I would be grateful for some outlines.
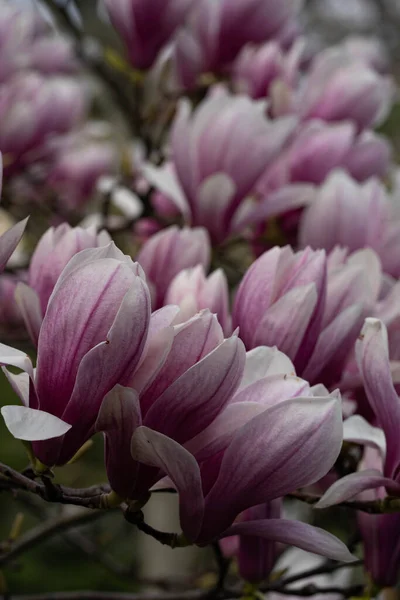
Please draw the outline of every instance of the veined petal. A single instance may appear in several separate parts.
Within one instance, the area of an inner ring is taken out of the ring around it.
[[[170,477],[179,493],[180,507],[180,519],[182,528],[186,536],[191,540],[195,540],[201,526],[204,508],[204,503],[199,466],[192,455],[175,441],[162,434],[145,427],[139,427],[135,432],[132,438],[131,452],[133,459],[148,465],[157,467]]]
[[[104,432],[106,440],[105,445],[105,459],[108,479],[113,490],[123,498],[133,498],[134,487],[136,482],[138,463],[131,457],[131,441],[133,433],[141,424],[140,406],[138,393],[132,389],[117,385],[104,398],[96,421],[95,430]]]
[[[266,344],[273,343],[283,352],[293,359],[296,355],[302,342],[317,303],[318,297],[315,284],[310,282],[310,284],[294,288],[289,291],[269,308],[256,330],[255,340],[255,344],[262,343]]]
[[[199,362],[194,365],[170,386],[165,391],[152,406],[145,418],[145,425],[160,431],[178,441],[184,443],[194,437],[201,431],[207,427],[226,405],[233,394],[240,381],[245,359],[245,349],[241,340],[234,336],[226,340]]]
[[[356,354],[359,367],[363,380],[365,390],[370,404],[380,425],[385,433],[387,448],[387,454],[384,471],[385,475],[392,476],[396,471],[399,465],[400,457],[399,433],[400,429],[400,401],[393,385],[388,353],[387,331],[382,322],[376,319],[367,318],[356,346]]]
[[[190,368],[218,346],[222,342],[224,338],[222,329],[216,317],[209,310],[204,310],[185,323],[174,327],[174,340],[166,361],[152,384],[141,397],[142,412],[144,416],[156,400],[171,385]]]
[[[346,562],[351,562],[358,559],[350,553],[345,544],[336,537],[322,529],[296,520],[276,519],[267,519],[263,521],[251,521],[233,524],[222,536],[237,535],[256,536],[273,541],[294,546],[313,553],[335,560]]]
[[[359,472],[350,474],[336,481],[325,493],[314,508],[326,508],[353,498],[362,491],[376,488],[385,487],[389,494],[400,495],[400,485],[393,480],[383,476],[381,472],[375,469],[369,469]]]
[[[43,318],[42,313],[39,296],[37,294],[33,289],[21,281],[17,286],[15,292],[15,299],[24,320],[25,325],[31,339],[35,346],[37,347],[40,330]]]
[[[201,539],[212,539],[231,524],[239,513],[249,507],[280,497],[293,490],[315,482],[328,472],[333,465],[340,451],[342,440],[342,421],[340,397],[334,395],[327,398],[299,398],[282,402],[258,415],[239,430],[224,454],[216,482],[206,497],[206,508],[204,526],[201,535]],[[212,516],[208,519],[208,510]]]

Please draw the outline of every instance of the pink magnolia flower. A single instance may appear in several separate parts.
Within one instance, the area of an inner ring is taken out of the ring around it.
[[[102,248],[85,250],[74,256],[63,270],[51,295],[39,334],[36,371],[26,353],[4,345],[0,346],[2,364],[17,366],[26,372],[15,376],[5,368],[5,374],[25,406],[3,407],[3,415],[12,434],[17,438],[31,441],[35,456],[45,465],[66,464],[93,433],[95,422],[104,397],[117,384],[127,384],[141,358],[148,335],[150,319],[150,297],[141,268],[128,257],[123,255],[112,243]]]
[[[378,425],[383,431],[371,426],[359,416],[352,417],[348,419],[346,439],[377,448],[380,455],[378,468],[367,468],[351,474],[335,482],[322,497],[317,506],[322,508],[336,504],[353,497],[366,490],[378,490],[383,487],[389,495],[400,496],[400,448],[398,432],[400,421],[400,401],[393,384],[391,370],[389,361],[387,331],[382,321],[374,318],[367,318],[360,336],[356,344],[356,353],[359,370],[363,381],[364,389]]]
[[[154,313],[150,328],[154,341],[148,351],[149,360],[154,362],[161,352],[162,357],[151,380],[144,381],[140,370],[131,377],[129,388],[117,387],[106,396],[100,410],[96,425],[97,430],[104,431],[106,439],[106,463],[109,480],[112,487],[121,497],[141,500],[146,497],[151,486],[160,479],[158,471],[138,464],[130,454],[131,437],[138,426],[145,425],[182,444],[194,438],[211,424],[222,411],[239,385],[245,360],[245,351],[241,340],[235,336],[225,339],[216,317],[207,310],[178,325],[171,325],[178,311],[177,307],[167,306]]]
[[[64,141],[59,148],[55,148],[54,156],[51,161],[47,178],[47,183],[58,195],[64,206],[71,210],[78,210],[92,197],[101,176],[109,175],[115,171],[117,159],[116,149],[111,143],[103,141],[87,139]]]
[[[114,27],[121,36],[125,44],[131,64],[136,68],[146,69],[152,66],[162,48],[169,42],[176,30],[184,21],[194,4],[194,0],[106,0],[105,4]]]
[[[231,320],[229,312],[229,294],[228,283],[225,274],[222,269],[216,270],[206,278],[203,265],[199,265],[193,268],[182,270],[172,281],[167,290],[164,302],[167,304],[172,304],[179,305],[180,309],[179,318],[183,321],[193,316],[202,309],[208,308],[211,312],[216,314],[225,334],[228,335],[231,333]]]
[[[246,45],[235,61],[232,70],[232,78],[234,87],[240,92],[247,94],[255,99],[264,98],[269,95],[278,82],[284,82],[289,88],[293,88],[297,85],[297,81],[299,77],[299,65],[304,45],[302,40],[298,43],[293,45],[291,49],[285,53],[276,41],[267,42],[260,46]]]
[[[152,296],[154,307],[158,308],[163,305],[165,296],[169,285],[176,275],[183,269],[200,265],[207,269],[209,265],[211,248],[207,231],[203,228],[186,228],[180,229],[176,226],[172,226],[150,237],[143,245],[137,256],[137,260],[144,270],[152,288]]]
[[[303,83],[295,103],[298,107],[296,111],[304,119],[318,118],[327,121],[337,121],[350,120],[356,124],[358,131],[379,124],[389,112],[393,99],[394,88],[392,80],[388,77],[379,74],[364,61],[354,59],[342,49],[329,49],[318,55]]]
[[[76,61],[71,44],[59,35],[49,34],[48,28],[38,8],[32,3],[26,3],[25,6],[12,4],[4,0],[0,1],[0,50],[2,58],[2,63],[0,67],[0,83],[5,81],[16,72],[28,69],[38,70],[44,73],[65,73],[76,69]]]
[[[0,134],[0,148],[6,158],[5,165],[7,172],[17,169],[31,160],[29,155],[33,150],[37,151],[42,150],[45,143],[50,135],[64,133],[75,125],[82,119],[86,109],[86,100],[82,85],[70,79],[63,77],[55,77],[47,80],[35,72],[17,75],[0,89],[0,116],[3,124]]]
[[[166,475],[179,492],[181,524],[186,541],[203,546],[220,537],[239,534],[254,535],[289,543],[341,560],[352,560],[341,542],[322,531],[305,524],[277,519],[261,521],[252,522],[232,524],[239,513],[258,504],[272,500],[293,489],[319,479],[332,466],[340,449],[342,433],[340,402],[338,395],[315,398],[307,382],[295,376],[290,361],[274,348],[258,348],[247,354],[246,363],[243,345],[236,336],[223,340],[222,331],[215,318],[205,312],[184,324],[176,326],[173,345],[165,363],[147,390],[138,392],[134,377],[129,388],[117,386],[103,401],[96,428],[105,431],[107,471],[112,488],[123,497],[145,503],[150,488]],[[203,335],[193,337],[193,327],[201,327]],[[192,363],[193,356],[198,356],[201,347],[200,361],[186,370]]]
[[[342,368],[358,335],[365,317],[374,305],[378,296],[381,280],[380,264],[375,254],[369,250],[361,251],[350,256],[345,263],[335,265],[328,263],[324,251],[313,251],[309,248],[296,254],[289,246],[282,248],[276,247],[266,252],[254,262],[245,275],[237,291],[232,312],[233,326],[240,328],[240,335],[248,349],[261,344],[276,345],[292,359],[298,373],[312,382],[321,381],[329,386],[340,380]]]
[[[388,226],[390,205],[384,187],[378,180],[372,179],[363,184],[359,184],[342,171],[335,171],[328,178],[323,186],[317,191],[313,203],[304,211],[300,225],[299,237],[301,246],[310,246],[314,248],[324,248],[329,252],[338,244],[352,251],[366,247],[371,247],[379,253]]]
[[[296,120],[290,117],[269,121],[264,113],[264,106],[245,97],[232,97],[223,92],[208,97],[191,115],[189,104],[182,100],[172,131],[173,170],[167,163],[166,169],[157,169],[147,164],[143,172],[153,185],[172,199],[189,222],[193,225],[206,227],[214,241],[221,242],[235,229],[235,220],[240,221],[240,211],[243,201],[252,191],[258,179],[284,146],[296,124]]]
[[[273,38],[284,38],[296,19],[297,8],[292,0],[221,0],[217,2],[213,0],[202,0],[193,12],[186,28],[178,35],[175,52],[176,68],[179,82],[186,88],[194,88],[201,74],[209,72],[217,73],[222,71],[232,63],[242,48],[249,42],[260,43]]]
[[[37,344],[43,317],[46,311],[49,300],[59,277],[71,258],[82,250],[106,245],[111,241],[109,236],[105,231],[98,234],[95,227],[86,229],[79,227],[72,228],[65,223],[55,228],[51,227],[40,239],[32,256],[29,269],[27,284],[20,283],[17,288],[16,297],[28,331],[33,341]]]

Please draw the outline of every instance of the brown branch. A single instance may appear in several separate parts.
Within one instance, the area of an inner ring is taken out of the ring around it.
[[[308,597],[321,594],[329,594],[342,596],[343,598],[360,597],[363,593],[364,589],[364,585],[355,585],[347,588],[333,587],[318,587],[313,584],[309,584],[301,588],[296,589],[290,588],[275,589],[275,593],[286,595],[291,595],[299,597]]]
[[[360,560],[355,562],[349,563],[341,563],[328,561],[328,562],[318,567],[307,570],[302,572],[282,579],[277,582],[276,585],[277,588],[284,588],[289,585],[298,581],[311,577],[317,576],[323,574],[329,574],[341,569],[357,567],[363,565],[363,561]],[[268,587],[271,589],[271,586]]]

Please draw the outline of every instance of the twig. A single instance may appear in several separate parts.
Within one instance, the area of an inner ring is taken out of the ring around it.
[[[213,551],[216,561],[218,568],[218,578],[217,583],[215,587],[215,591],[218,592],[224,589],[225,581],[226,577],[228,573],[230,564],[230,560],[224,556],[220,545],[218,541],[217,541],[212,544]]]
[[[357,567],[363,565],[363,561],[361,560],[354,562],[350,563],[346,563],[328,562],[318,567],[310,569],[294,575],[287,577],[276,582],[276,586],[284,588],[284,587],[300,580],[319,575],[324,574],[329,574],[341,569]]]
[[[8,551],[0,555],[0,566],[4,566],[19,555],[49,538],[59,533],[67,530],[73,527],[81,526],[98,519],[108,513],[101,511],[82,511],[77,514],[60,517],[51,519],[31,529],[17,540]]]
[[[144,521],[144,516],[142,511],[138,511],[132,512],[128,509],[124,511],[124,516],[126,520],[130,523],[134,525],[141,531],[152,537],[158,541],[162,544],[174,548],[179,545],[178,540],[178,534],[174,533],[161,532],[155,529],[149,525]]]
[[[291,595],[299,597],[308,597],[316,595],[325,594],[339,595],[345,598],[358,597],[362,595],[364,588],[362,585],[355,585],[347,588],[333,587],[318,587],[313,584],[309,584],[301,588],[296,589],[290,588],[275,589],[275,593],[286,595]]]

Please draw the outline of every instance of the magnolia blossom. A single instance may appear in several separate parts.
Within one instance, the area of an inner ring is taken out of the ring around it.
[[[168,288],[165,298],[165,304],[174,304],[180,306],[179,319],[186,320],[204,308],[209,308],[211,312],[216,314],[221,325],[227,336],[231,331],[231,320],[229,312],[229,296],[228,283],[225,274],[221,268],[217,270],[207,277],[201,264],[193,268],[181,271],[172,281]]]
[[[356,356],[365,391],[378,425],[383,431],[371,426],[358,415],[349,419],[347,425],[346,439],[377,448],[379,452],[378,468],[367,468],[351,474],[335,482],[324,495],[317,506],[321,508],[333,505],[353,497],[366,490],[374,490],[385,487],[388,495],[400,496],[400,447],[398,433],[398,429],[400,421],[400,401],[393,384],[388,353],[388,342],[386,329],[382,321],[372,318],[367,318],[363,329],[356,345]]]
[[[79,227],[72,228],[65,223],[55,228],[50,228],[40,239],[32,256],[28,274],[27,284],[23,283],[18,284],[16,292],[16,299],[25,321],[26,327],[33,341],[37,345],[42,320],[47,308],[48,303],[58,279],[66,265],[73,256],[84,249],[105,246],[111,241],[109,235],[105,232],[97,234],[95,226],[87,229]]]
[[[232,71],[232,78],[235,89],[250,96],[255,99],[264,98],[274,92],[279,82],[283,82],[288,86],[293,88],[297,85],[297,81],[299,77],[299,64],[304,46],[303,39],[293,46],[286,54],[275,40],[266,43],[259,47],[250,45],[246,45],[235,61]]]
[[[56,191],[65,206],[72,210],[81,208],[84,203],[88,201],[95,190],[100,177],[108,175],[115,171],[116,163],[116,149],[113,144],[105,141],[85,139],[78,139],[64,140],[55,151],[52,159],[47,178],[47,184]]]
[[[93,434],[95,422],[104,396],[117,384],[126,384],[141,359],[148,335],[150,320],[150,297],[141,268],[128,257],[123,255],[112,243],[102,248],[85,250],[74,256],[63,270],[51,295],[39,334],[36,371],[26,353],[4,345],[0,347],[2,364],[17,366],[26,372],[16,376],[5,369],[5,373],[24,405],[3,408],[3,414],[10,430],[16,438],[32,441],[34,455],[45,465],[66,464]]]
[[[58,73],[74,71],[76,67],[76,60],[73,53],[71,44],[59,35],[53,35],[48,29],[38,9],[34,5],[18,6],[5,0],[0,1],[0,43],[2,62],[0,69],[0,82],[2,83],[16,72],[28,69],[38,70],[44,73]]]
[[[155,308],[162,306],[169,285],[176,275],[183,269],[200,265],[207,269],[209,265],[211,248],[209,238],[205,228],[186,228],[180,229],[174,225],[150,237],[143,245],[137,256],[137,260],[144,270],[151,286],[153,303]]]
[[[400,544],[399,540],[400,528],[400,514],[394,514],[372,515],[359,511],[356,516],[363,542],[364,552],[365,569],[374,583],[379,586],[386,587],[391,587],[396,585],[400,568]],[[382,470],[382,456],[377,448],[367,447],[359,469],[377,469]],[[382,487],[364,492],[359,497],[365,501],[374,500],[383,500],[386,496],[386,490]]]
[[[194,0],[106,0],[105,4],[113,25],[121,36],[125,44],[131,64],[135,67],[141,69],[146,69],[151,67],[155,61],[161,49],[169,42],[176,30],[184,21],[195,2]]]
[[[332,466],[340,450],[342,431],[340,401],[337,394],[316,397],[307,382],[295,376],[291,362],[274,348],[258,348],[245,355],[243,343],[235,336],[224,340],[218,322],[206,311],[185,323],[175,326],[172,347],[164,364],[149,387],[141,389],[134,375],[129,388],[118,386],[105,397],[95,428],[106,433],[106,465],[111,486],[123,498],[146,502],[150,488],[167,476],[179,493],[181,526],[186,543],[205,545],[220,537],[239,534],[255,535],[294,544],[337,559],[352,560],[343,544],[328,534],[305,524],[275,519],[258,522],[259,527],[255,532],[254,521],[232,525],[236,517],[246,509],[281,496],[289,490],[317,480]],[[154,313],[162,315],[171,306]]]
[[[259,43],[272,38],[284,39],[289,30],[293,29],[297,11],[296,3],[289,0],[220,0],[216,2],[212,0],[201,0],[193,12],[186,28],[178,35],[175,54],[177,75],[180,84],[187,88],[194,88],[201,74],[209,72],[221,72],[232,63],[242,48],[249,42]]]
[[[366,247],[371,247],[379,253],[388,224],[390,207],[384,188],[378,181],[373,179],[369,180],[363,185],[359,184],[342,171],[333,172],[316,194],[312,204],[306,210],[302,218],[299,235],[301,245],[316,248],[324,248],[330,252],[337,244],[346,247],[351,251]]]
[[[371,250],[359,251],[342,262],[327,261],[325,251],[313,251],[309,248],[296,254],[289,246],[282,248],[275,247],[258,258],[248,270],[237,291],[233,308],[233,327],[239,327],[241,337],[249,349],[261,344],[276,345],[292,359],[299,374],[313,382],[322,381],[328,386],[340,380],[343,366],[359,333],[364,319],[376,302],[381,284],[381,275],[379,259]]]
[[[341,49],[328,49],[316,58],[308,74],[305,78],[296,101],[298,113],[305,119],[318,118],[328,121],[335,121],[352,120],[359,130],[373,126],[381,122],[389,112],[393,99],[393,83],[390,78],[379,74],[363,60],[357,60]]]
[[[11,172],[29,161],[29,152],[43,150],[43,146],[51,134],[59,134],[64,133],[77,124],[83,118],[86,108],[86,102],[85,93],[82,86],[77,82],[65,77],[57,77],[46,79],[37,73],[32,72],[17,75],[0,89],[0,116],[3,124],[0,134],[0,148],[3,153],[5,168],[7,172]]]
[[[150,182],[172,199],[189,222],[206,227],[213,241],[221,242],[233,231],[237,230],[243,217],[242,210],[243,201],[252,191],[259,177],[283,148],[296,124],[296,120],[291,117],[269,121],[264,113],[264,106],[245,97],[232,97],[221,91],[204,100],[192,114],[188,101],[182,100],[172,131],[173,170],[169,164],[165,168],[157,169],[149,165],[143,170]]]

